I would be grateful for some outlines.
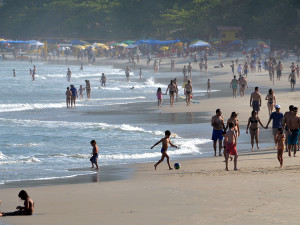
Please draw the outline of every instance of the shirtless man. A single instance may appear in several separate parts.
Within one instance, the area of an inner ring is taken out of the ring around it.
[[[246,86],[248,88],[247,82],[244,76],[241,76],[239,80],[240,94],[240,95],[242,98],[245,94],[245,90]]]
[[[188,76],[191,77],[192,75],[191,74],[192,70],[192,66],[190,62],[188,66],[187,65],[188,72]]]
[[[217,140],[219,140],[219,156],[222,156],[221,152],[222,148],[222,142],[223,138],[222,133],[224,129],[225,131],[224,119],[222,116],[221,108],[216,110],[216,115],[212,117],[211,121],[211,125],[213,128],[213,132],[212,136],[213,144],[215,155],[216,157],[217,155],[216,149],[217,147]]]
[[[225,158],[226,167],[225,170],[228,171],[229,171],[228,164],[228,160],[230,155],[234,155],[234,170],[238,170],[237,167],[237,160],[238,156],[237,152],[236,147],[237,136],[235,130],[234,132],[234,127],[233,123],[229,123],[229,129],[226,133],[225,140],[226,145]]]
[[[259,113],[261,105],[261,94],[259,92],[259,88],[257,87],[255,87],[255,91],[251,94],[250,101],[250,107],[253,107],[253,110],[258,112]]]
[[[296,83],[296,77],[295,70],[292,70],[291,74],[289,76],[289,78],[288,78],[291,84],[291,91],[293,92],[294,91],[294,87]]]
[[[288,125],[294,109],[294,106],[292,105],[289,106],[289,111],[287,112],[285,112],[282,122],[282,127],[285,128],[285,134],[286,138],[285,139],[286,151],[290,151],[288,143],[288,139],[289,131]]]
[[[296,107],[294,107],[293,111],[291,114],[288,125],[289,131],[288,141],[289,149],[289,155],[291,158],[291,149],[295,150],[294,151],[294,157],[296,157],[296,153],[297,149],[299,132],[300,124],[300,119],[297,115],[298,108]]]
[[[277,80],[279,80],[279,82],[282,74],[283,67],[281,61],[279,61],[278,65],[276,67]]]
[[[291,72],[292,71],[296,69],[296,67],[293,61],[290,67],[291,68]]]
[[[192,94],[192,85],[190,80],[187,81],[189,82],[185,85],[184,92],[186,96],[186,102],[187,106],[190,106],[190,102]]]

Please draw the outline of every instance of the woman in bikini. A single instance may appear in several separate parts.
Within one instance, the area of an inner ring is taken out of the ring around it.
[[[259,139],[259,130],[258,123],[264,128],[266,129],[266,127],[264,127],[259,118],[258,115],[257,111],[252,111],[252,115],[248,120],[248,122],[246,132],[248,135],[248,128],[250,131],[251,139],[252,151],[254,151],[254,138],[256,141],[257,148],[259,151],[259,145],[258,147]]]
[[[269,92],[265,99],[266,100],[269,102],[267,104],[268,108],[269,114],[270,116],[273,110],[275,104],[276,106],[276,98],[274,93],[272,89],[269,89]]]
[[[170,107],[174,107],[174,99],[176,90],[176,86],[174,84],[172,79],[170,83],[168,86],[167,90],[166,91],[166,95],[169,89],[170,103]]]

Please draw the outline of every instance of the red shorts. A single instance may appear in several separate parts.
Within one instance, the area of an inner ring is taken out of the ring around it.
[[[232,143],[227,143],[226,146],[226,153],[232,155],[238,155],[236,148],[236,145]]]

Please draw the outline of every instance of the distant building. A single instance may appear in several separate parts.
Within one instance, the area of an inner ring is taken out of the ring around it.
[[[241,26],[217,26],[217,30],[219,31],[219,37],[220,43],[222,47],[226,47],[229,43],[235,40],[242,40],[242,30],[243,30]]]

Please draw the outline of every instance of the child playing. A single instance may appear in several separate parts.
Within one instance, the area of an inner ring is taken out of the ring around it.
[[[18,197],[22,199],[24,202],[24,207],[20,206],[18,206],[16,207],[17,211],[13,212],[5,213],[1,212],[0,215],[0,217],[5,216],[11,216],[28,215],[32,215],[34,210],[34,204],[33,200],[29,197],[26,191],[22,190],[21,190],[18,195]],[[1,204],[1,200],[0,202]]]
[[[283,168],[283,154],[285,147],[284,142],[285,144],[285,136],[283,132],[283,129],[282,128],[278,128],[277,133],[277,144],[278,148],[277,157],[280,164],[281,168]]]
[[[162,105],[162,95],[163,95],[160,87],[159,87],[156,94],[157,95],[158,103],[158,107],[161,107]]]
[[[91,146],[93,146],[92,157],[91,156],[90,160],[92,164],[92,168],[94,168],[94,164],[95,164],[97,169],[99,169],[97,161],[98,157],[98,147],[95,140],[93,140],[89,143],[91,143]]]
[[[165,131],[165,137],[163,138],[158,142],[151,147],[152,150],[157,144],[162,143],[162,147],[161,150],[162,156],[160,160],[154,165],[155,171],[157,167],[162,161],[163,163],[164,158],[167,158],[167,162],[169,167],[169,170],[171,170],[174,168],[171,168],[169,161],[169,157],[167,153],[168,145],[169,144],[173,147],[178,148],[177,146],[172,144],[170,140],[169,140],[171,133],[169,130]]]
[[[230,155],[234,155],[234,170],[238,170],[237,167],[237,160],[238,156],[236,148],[236,141],[237,137],[236,136],[236,132],[235,132],[233,123],[229,123],[229,129],[226,134],[226,141],[223,141],[226,143],[225,160],[226,166],[225,170],[228,171],[229,171],[228,164],[229,157]]]
[[[83,99],[83,93],[84,89],[81,84],[79,90],[80,99]]]

